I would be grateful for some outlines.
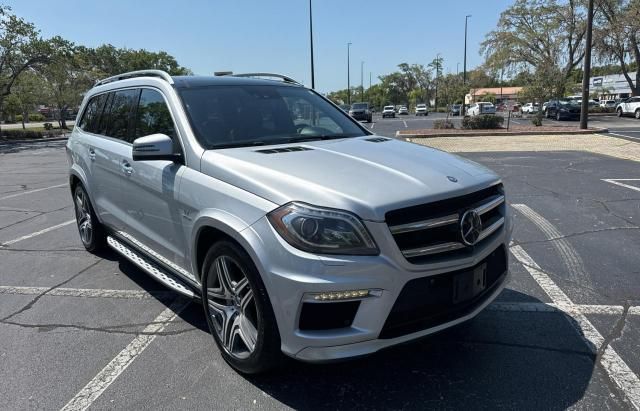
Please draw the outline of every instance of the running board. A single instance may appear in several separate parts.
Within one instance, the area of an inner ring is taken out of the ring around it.
[[[196,297],[192,289],[175,276],[171,274],[149,258],[142,255],[113,237],[108,236],[107,241],[108,245],[135,265],[164,285],[182,295],[192,298]]]

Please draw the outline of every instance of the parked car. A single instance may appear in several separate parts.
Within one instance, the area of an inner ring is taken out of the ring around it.
[[[384,118],[388,117],[395,118],[395,114],[396,114],[394,106],[390,105],[391,106],[384,106],[382,113],[382,117]]]
[[[640,119],[640,95],[635,97],[631,97],[622,102],[617,105],[616,110],[618,116],[630,115],[634,115],[636,119]]]
[[[601,100],[599,104],[600,107],[605,108],[616,108],[616,104],[615,100]]]
[[[398,110],[398,115],[408,115],[409,113],[409,112],[406,106],[400,106]]]
[[[354,119],[359,120],[363,120],[369,123],[372,122],[372,113],[369,109],[369,103],[363,102],[361,103],[354,103],[349,111],[349,115],[351,115]]]
[[[351,108],[351,106],[347,104],[341,104],[343,105],[339,105],[340,109],[341,109],[345,112],[348,113]]]
[[[581,107],[580,103],[576,100],[568,98],[564,98],[562,99],[554,99],[550,100],[546,107],[544,114],[546,118],[554,118],[558,121],[568,119],[580,119]]]
[[[467,113],[469,116],[488,115],[496,113],[496,108],[492,103],[488,102],[478,102],[471,105],[468,110]]]
[[[80,239],[86,250],[96,252],[107,245],[148,275],[202,305],[208,327],[223,358],[239,372],[257,373],[282,363],[282,355],[309,362],[323,362],[364,355],[445,329],[474,317],[502,292],[508,277],[507,259],[512,225],[501,179],[483,166],[450,154],[391,138],[377,136],[318,93],[285,76],[268,75],[284,81],[253,78],[259,74],[212,76],[171,76],[157,69],[122,74],[100,81],[85,94],[79,119],[67,142],[70,187]]]
[[[428,109],[426,104],[417,104],[415,110],[415,115],[418,116],[426,116],[430,113],[428,113]]]
[[[534,114],[538,112],[539,110],[539,104],[537,103],[526,103],[522,108],[522,113],[527,114]]]
[[[454,104],[450,106],[450,113],[452,116],[456,116],[460,115],[461,105],[462,104]]]

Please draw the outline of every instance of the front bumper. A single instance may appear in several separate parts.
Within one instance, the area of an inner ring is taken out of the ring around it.
[[[411,264],[402,255],[385,223],[364,222],[377,242],[381,252],[379,256],[319,256],[297,250],[281,239],[264,217],[244,232],[253,248],[252,253],[270,297],[280,333],[282,352],[301,361],[320,362],[342,359],[373,353],[383,348],[425,336],[452,326],[472,318],[497,297],[504,287],[508,278],[506,257],[508,253],[507,247],[511,232],[511,222],[509,217],[503,228],[480,246],[468,257],[422,265]],[[499,249],[504,249],[505,271],[493,285],[485,290],[473,304],[461,311],[438,317],[426,323],[415,324],[400,331],[389,332],[388,320],[406,284],[413,280],[422,281],[445,277],[446,273],[468,269],[477,265]],[[338,292],[351,290],[375,290],[375,296],[352,300],[358,302],[355,313],[346,326],[327,329],[301,328],[304,304],[333,304],[334,302],[316,302],[312,293]]]
[[[365,112],[357,112],[350,114],[352,117],[357,120],[368,120],[370,116]]]

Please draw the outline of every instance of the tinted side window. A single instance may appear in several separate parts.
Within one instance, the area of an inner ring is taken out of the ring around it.
[[[106,94],[105,102],[98,119],[93,127],[93,132],[97,134],[105,135],[108,127],[110,123],[110,114],[112,102],[113,102],[114,92],[109,92],[111,93]]]
[[[164,99],[160,93],[154,90],[148,89],[142,89],[136,116],[135,138],[151,135],[152,134],[161,133],[175,139],[176,135],[175,128],[170,112],[166,104]]]
[[[109,118],[106,131],[107,136],[127,141],[130,141],[130,133],[129,133],[133,110],[137,102],[139,93],[139,89],[126,90],[116,91],[113,96],[110,107]]]
[[[89,132],[95,132],[96,125],[99,119],[102,108],[106,99],[106,94],[102,94],[97,96],[92,97],[87,104],[81,120],[79,126],[83,130]]]

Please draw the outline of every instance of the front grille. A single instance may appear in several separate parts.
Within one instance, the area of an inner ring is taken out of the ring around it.
[[[473,253],[474,247],[481,244],[488,238],[497,233],[504,224],[505,210],[505,200],[502,185],[498,184],[488,188],[466,195],[397,210],[391,211],[386,214],[386,221],[399,249],[408,261],[415,264],[422,264],[439,261],[445,258],[462,257]],[[462,237],[460,223],[461,218],[467,210],[473,210],[479,215],[482,225],[482,230],[473,246],[466,245]]]
[[[480,263],[473,267],[433,276],[415,279],[406,283],[387,318],[379,338],[384,339],[394,338],[433,327],[454,320],[470,313],[482,304],[506,278],[507,264],[505,247],[501,245]],[[456,301],[454,286],[454,280],[457,276],[472,273],[479,267],[483,268],[486,263],[483,291],[465,300]]]

